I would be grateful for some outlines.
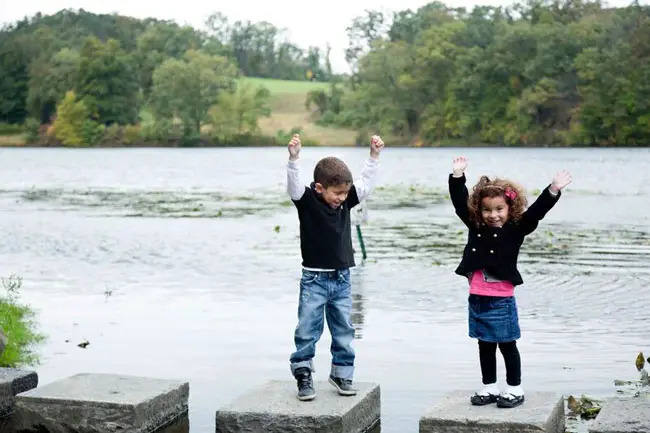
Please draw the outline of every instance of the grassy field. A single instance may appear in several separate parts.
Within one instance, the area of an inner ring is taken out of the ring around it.
[[[26,143],[26,139],[24,134],[0,134],[0,147],[5,146],[9,147],[20,146],[24,146]]]
[[[270,105],[272,112],[271,117],[260,119],[259,125],[264,135],[275,136],[279,130],[288,131],[297,126],[302,129],[301,136],[317,141],[319,145],[340,146],[354,145],[356,135],[356,131],[345,129],[319,126],[313,122],[311,112],[306,109],[305,100],[308,92],[317,89],[327,89],[329,84],[325,83],[302,81],[292,81],[256,78],[242,78],[241,82],[248,82],[268,88],[271,93]]]
[[[272,79],[249,77],[240,78],[240,82],[245,83],[250,83],[254,85],[263,86],[270,90],[272,95],[281,94],[307,94],[309,91],[317,89],[328,89],[329,83],[302,81],[295,81]]]

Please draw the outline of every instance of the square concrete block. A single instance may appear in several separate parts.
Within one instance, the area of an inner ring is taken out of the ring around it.
[[[638,397],[622,399],[618,398],[609,399],[604,402],[603,406],[594,423],[589,429],[589,433],[650,433],[650,395],[642,395]]]
[[[16,399],[17,431],[45,429],[51,433],[114,433],[148,433],[167,425],[187,413],[188,406],[189,386],[187,382],[165,380],[152,378],[106,374],[78,374],[18,395]]]
[[[380,386],[372,383],[354,383],[359,390],[356,396],[340,396],[328,382],[315,382],[316,398],[311,401],[300,401],[296,398],[297,390],[295,381],[272,381],[240,397],[229,405],[216,412],[216,433],[362,433],[374,428],[380,419]]]
[[[420,419],[419,428],[419,433],[564,433],[565,424],[564,413],[564,400],[562,396],[554,393],[527,393],[523,405],[513,409],[497,408],[495,404],[483,406],[471,406],[469,399],[473,392],[469,391],[456,391],[446,395],[429,411]]]
[[[0,419],[13,411],[15,400],[15,396],[20,393],[30,390],[36,387],[38,383],[38,377],[36,372],[9,368],[0,368]]]

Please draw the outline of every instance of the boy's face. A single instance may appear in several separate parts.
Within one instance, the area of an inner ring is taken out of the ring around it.
[[[316,191],[320,194],[324,202],[329,206],[335,209],[341,206],[341,205],[346,199],[352,184],[344,184],[332,186],[325,188],[319,183],[315,183],[315,187]]]

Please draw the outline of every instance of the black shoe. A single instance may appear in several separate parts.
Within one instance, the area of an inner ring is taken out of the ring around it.
[[[357,390],[352,385],[352,380],[333,377],[334,376],[329,376],[329,383],[333,385],[337,390],[339,395],[352,396],[357,394]]]
[[[298,393],[297,398],[302,401],[306,401],[314,399],[316,395],[314,390],[312,378],[310,369],[306,367],[302,367],[294,370],[294,375],[297,381]]]
[[[497,402],[497,407],[502,408],[512,408],[516,407],[520,405],[524,402],[524,395],[516,396],[512,394],[508,393],[509,394],[501,395],[499,396]]]
[[[470,401],[472,405],[477,406],[482,406],[497,402],[499,397],[498,395],[491,394],[483,395],[479,395],[478,393],[471,396]]]

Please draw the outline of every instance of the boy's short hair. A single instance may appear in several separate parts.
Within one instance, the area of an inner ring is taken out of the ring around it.
[[[338,158],[334,157],[327,157],[320,160],[316,165],[314,171],[314,182],[319,183],[325,188],[333,186],[346,185],[352,184],[353,182],[352,174],[346,164]]]

